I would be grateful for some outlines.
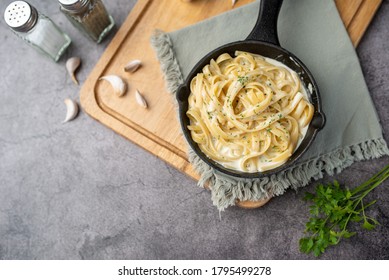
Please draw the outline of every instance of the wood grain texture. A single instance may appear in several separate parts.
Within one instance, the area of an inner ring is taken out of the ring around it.
[[[349,26],[358,10],[362,4],[363,0],[335,0],[336,5],[339,12],[341,14],[342,20],[346,28]]]
[[[352,41],[355,47],[358,45],[369,25],[383,0],[366,0],[363,1],[350,24],[348,25],[347,30]]]
[[[119,30],[82,87],[80,94],[81,104],[86,113],[95,119],[136,144],[165,161],[194,179],[198,181],[199,175],[194,171],[187,158],[187,147],[180,130],[172,97],[167,93],[159,64],[149,42],[151,36],[155,29],[160,29],[166,31],[173,31],[232,9],[230,1],[197,1],[189,2],[166,0],[139,0],[122,26]],[[354,40],[359,40],[377,8],[378,0],[361,1],[353,0],[343,0],[352,4],[347,5],[338,0],[337,3],[346,26],[353,35],[350,37]],[[129,90],[125,96],[120,98],[114,95],[108,83],[98,80],[100,76],[112,74],[121,76],[129,85]],[[130,74],[124,71],[124,66],[133,59],[140,59],[144,64],[137,72]],[[135,102],[135,94],[136,88],[140,90],[149,104],[149,109],[144,109]],[[246,208],[257,208],[268,202],[267,201],[239,202],[240,206]],[[240,0],[234,7],[238,7],[254,1],[252,0]],[[369,2],[376,3],[370,8]],[[356,15],[352,16],[354,10]]]

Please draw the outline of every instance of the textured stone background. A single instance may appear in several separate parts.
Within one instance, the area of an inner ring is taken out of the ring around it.
[[[302,234],[308,215],[308,205],[302,201],[303,192],[289,191],[262,208],[250,211],[232,207],[220,215],[212,205],[209,193],[197,187],[195,182],[166,164],[95,121],[82,112],[76,120],[67,124],[61,124],[65,114],[64,98],[78,99],[78,89],[65,73],[64,62],[70,56],[81,56],[84,63],[78,75],[83,82],[105,48],[109,40],[97,46],[77,32],[59,11],[56,1],[45,1],[31,0],[30,2],[52,18],[70,35],[74,43],[59,64],[55,64],[36,53],[10,32],[1,18],[0,31],[0,223],[0,259],[236,259],[302,259],[311,258],[298,252],[298,241]],[[385,133],[385,140],[389,141],[389,80],[389,1],[385,0],[357,51]],[[370,213],[383,224],[374,231],[361,233],[326,252],[323,259],[389,259],[389,181],[370,196],[380,200]],[[366,179],[389,162],[386,158],[355,164],[334,178],[353,186]],[[105,1],[119,27],[133,7],[135,0]],[[2,12],[9,1],[1,1],[0,9]],[[305,189],[312,190],[316,182]],[[326,177],[324,182],[335,179]]]

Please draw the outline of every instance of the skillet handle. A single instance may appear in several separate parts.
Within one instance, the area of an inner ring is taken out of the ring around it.
[[[261,0],[260,9],[257,21],[253,29],[246,39],[247,40],[264,41],[276,45],[280,45],[278,38],[277,26],[277,22],[279,13],[283,0]]]

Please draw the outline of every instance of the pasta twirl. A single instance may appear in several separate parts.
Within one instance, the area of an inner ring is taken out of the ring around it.
[[[224,53],[204,67],[202,72],[191,80],[189,103],[187,114],[190,120],[189,130],[193,139],[207,156],[228,168],[248,172],[260,172],[276,168],[286,162],[298,146],[305,134],[308,126],[313,116],[314,107],[308,100],[305,88],[301,84],[299,77],[295,72],[286,66],[274,60],[250,53],[237,51],[234,57]]]

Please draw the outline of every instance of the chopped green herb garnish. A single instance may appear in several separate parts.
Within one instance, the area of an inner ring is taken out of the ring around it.
[[[246,76],[238,76],[238,82],[242,84],[242,86],[246,86],[245,85],[248,81],[248,77]]]
[[[338,244],[342,239],[351,237],[357,233],[349,230],[348,226],[350,222],[361,223],[362,228],[368,230],[372,230],[380,223],[365,213],[367,208],[376,203],[376,199],[367,203],[363,201],[366,196],[383,182],[389,178],[389,164],[379,172],[364,183],[357,187],[351,190],[346,187],[342,188],[337,181],[326,185],[321,184],[316,187],[315,193],[306,193],[304,200],[314,203],[310,207],[311,216],[306,225],[305,233],[308,235],[300,239],[299,244],[300,250],[305,253],[312,253],[317,257],[323,253],[329,246]]]

